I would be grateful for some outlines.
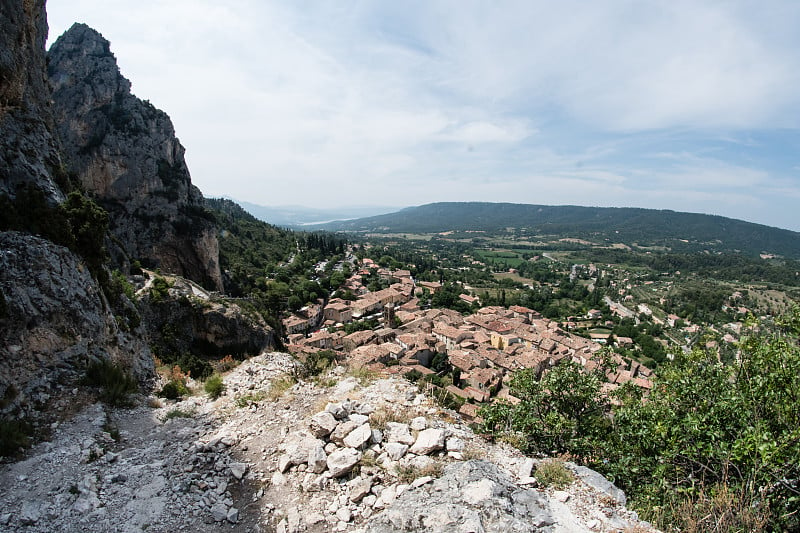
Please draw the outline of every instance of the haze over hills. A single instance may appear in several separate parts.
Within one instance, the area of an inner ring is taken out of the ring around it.
[[[530,205],[525,204],[475,202],[442,202],[407,208],[393,213],[346,221],[340,221],[312,226],[316,229],[352,232],[404,233],[435,233],[449,231],[461,231],[514,234],[518,236],[583,239],[594,244],[622,243],[642,247],[666,247],[673,250],[689,251],[693,250],[736,251],[751,255],[767,253],[793,258],[800,257],[800,233],[720,216],[652,209]]]
[[[376,206],[347,206],[338,208],[322,209],[291,205],[283,206],[264,206],[231,198],[256,218],[274,225],[289,227],[299,227],[322,224],[332,221],[337,221],[369,217],[397,211],[400,207]]]

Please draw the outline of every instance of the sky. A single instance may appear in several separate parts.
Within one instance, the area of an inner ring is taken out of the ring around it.
[[[266,206],[409,206],[441,201],[479,201],[666,209],[720,215],[800,231],[800,4],[794,0],[525,0],[319,1],[227,0],[48,0],[49,45],[75,22],[84,22],[108,38],[123,75],[131,81],[134,94],[170,114],[195,183],[207,197],[225,196]]]

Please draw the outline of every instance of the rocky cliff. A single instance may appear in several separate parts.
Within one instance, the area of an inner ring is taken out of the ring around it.
[[[53,88],[54,115],[69,168],[75,172],[82,188],[93,195],[110,214],[110,228],[122,253],[113,257],[121,267],[128,261],[140,260],[144,265],[189,278],[211,289],[222,290],[219,262],[219,246],[213,219],[205,209],[202,194],[192,183],[184,158],[184,149],[176,137],[172,123],[166,114],[131,94],[131,84],[120,72],[108,41],[97,32],[83,24],[75,24],[53,44],[48,54],[48,75]]]
[[[51,202],[63,202],[64,196],[54,178],[64,176],[57,143],[53,136],[54,127],[49,103],[50,99],[45,67],[45,56],[44,45],[47,35],[47,25],[44,9],[44,0],[22,2],[18,1],[1,0],[0,8],[0,193],[13,198],[19,185],[33,186],[42,191]]]
[[[81,260],[68,249],[40,238],[15,232],[0,232],[0,284],[5,308],[0,313],[0,396],[6,399],[2,412],[14,413],[15,417],[31,417],[47,406],[49,400],[70,390],[83,376],[84,370],[91,360],[111,360],[128,369],[142,382],[153,377],[153,362],[148,346],[143,340],[144,330],[138,326],[127,332],[128,326],[121,326],[122,318],[116,318],[101,290]]]
[[[29,417],[45,406],[50,398],[66,390],[80,376],[88,361],[112,359],[129,368],[143,381],[154,374],[149,350],[136,331],[122,331],[98,283],[90,274],[85,261],[68,249],[33,235],[0,230],[0,399],[0,417]],[[0,162],[0,198],[14,206],[20,186],[27,191],[40,191],[42,200],[53,205],[65,199],[58,180],[67,177],[59,153],[59,145],[50,108],[50,99],[46,76],[44,44],[47,32],[43,1],[24,1],[0,0]],[[34,221],[39,229],[55,222]],[[44,216],[58,212],[44,208],[38,213]],[[30,206],[15,206],[20,210]]]

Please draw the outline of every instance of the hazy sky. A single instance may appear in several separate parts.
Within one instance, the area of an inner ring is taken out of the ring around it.
[[[505,201],[525,203],[648,207],[717,214],[797,230],[800,221],[800,2],[772,0],[432,1],[358,1],[52,0],[47,2],[51,43],[75,21],[87,23],[106,37],[135,94],[169,113],[184,147],[193,181],[207,196],[222,196],[273,206],[417,205],[437,201]]]

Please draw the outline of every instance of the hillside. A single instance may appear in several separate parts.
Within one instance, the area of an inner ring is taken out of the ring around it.
[[[718,216],[651,209],[531,205],[523,204],[472,202],[465,203],[445,202],[412,207],[393,213],[347,221],[341,221],[315,226],[332,231],[394,233],[483,232],[491,234],[503,233],[530,238],[566,238],[581,239],[598,244],[622,243],[642,247],[666,247],[674,251],[737,251],[750,255],[769,253],[792,258],[800,258],[800,233]]]

